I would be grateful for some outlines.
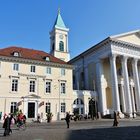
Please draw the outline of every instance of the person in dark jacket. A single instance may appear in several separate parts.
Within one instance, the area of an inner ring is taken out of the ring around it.
[[[9,133],[12,133],[12,131],[11,127],[12,121],[14,118],[13,114],[11,114],[9,118],[9,125],[10,123],[9,129]]]
[[[119,118],[119,112],[115,112],[114,110],[114,117],[113,126],[118,126],[119,122],[118,120]]]
[[[5,116],[5,119],[3,125],[4,131],[4,135],[3,133],[4,136],[9,135],[10,131],[10,120],[9,116]]]
[[[70,115],[67,111],[66,116],[66,118],[65,118],[67,126],[67,128],[69,128],[70,120]]]

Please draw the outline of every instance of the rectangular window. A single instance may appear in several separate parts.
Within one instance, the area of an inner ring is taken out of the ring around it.
[[[35,66],[32,65],[30,71],[30,72],[35,73]]]
[[[61,75],[64,76],[65,74],[65,69],[63,68],[61,68]]]
[[[66,104],[65,103],[61,103],[61,112],[64,113],[65,113],[66,109]]]
[[[46,113],[50,113],[51,111],[51,103],[46,103]]]
[[[30,87],[29,91],[31,92],[35,92],[35,82],[36,81],[32,80],[30,82]]]
[[[47,80],[46,85],[46,93],[51,93],[51,82],[48,82]]]
[[[65,94],[66,92],[66,84],[65,83],[61,83],[60,87],[61,85],[61,94]]]
[[[18,79],[12,79],[12,91],[13,91],[17,92],[18,90]]]
[[[47,67],[46,69],[46,73],[49,74],[51,74],[51,67]]]
[[[17,107],[17,102],[11,102],[10,113],[16,113],[18,106]]]
[[[14,71],[18,71],[19,69],[19,64],[13,64],[13,69]]]

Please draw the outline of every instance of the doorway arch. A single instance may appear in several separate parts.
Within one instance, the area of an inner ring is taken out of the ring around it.
[[[75,114],[78,115],[84,114],[84,103],[82,99],[78,98],[74,100],[73,105],[73,110],[74,116]]]

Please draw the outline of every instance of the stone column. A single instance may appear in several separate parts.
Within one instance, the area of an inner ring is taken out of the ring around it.
[[[89,79],[88,72],[88,66],[86,64],[86,67],[84,69],[84,77],[85,81],[84,79],[85,84],[84,82],[85,86],[85,89],[89,89],[89,85],[88,80]]]
[[[140,114],[140,84],[139,80],[138,69],[137,65],[138,59],[133,59],[132,64],[133,71],[133,75],[135,87],[136,103],[137,105],[137,112],[139,112]]]
[[[112,54],[110,57],[111,72],[111,76],[112,88],[112,92],[113,102],[113,106],[114,110],[121,112],[120,111],[120,102],[119,98],[118,85],[117,73],[116,68],[116,55]]]
[[[131,84],[130,88],[131,86],[131,92],[132,104],[132,111],[133,113],[136,112],[135,105],[134,94],[133,90],[133,86]]]
[[[122,57],[122,62],[121,60],[122,65],[122,69],[124,81],[124,90],[126,102],[126,113],[130,114],[131,117],[132,115],[132,104],[131,100],[130,87],[128,74],[127,61],[128,58],[123,56]]]
[[[121,93],[122,105],[122,112],[126,112],[125,97],[124,94],[124,86],[121,82],[120,87]]]
[[[97,91],[99,95],[99,110],[101,111],[102,115],[106,115],[107,114],[106,110],[107,112],[106,96],[106,94],[104,84],[104,78],[103,69],[102,62],[100,59],[96,64],[96,68],[97,82]]]

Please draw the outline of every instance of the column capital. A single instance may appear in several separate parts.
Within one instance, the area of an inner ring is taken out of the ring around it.
[[[111,59],[115,59],[118,55],[119,54],[109,54],[109,58]]]
[[[136,65],[138,61],[138,58],[133,58],[132,62],[133,61]]]
[[[120,57],[122,61],[127,62],[127,61],[129,57],[127,56],[125,56],[121,55]]]

